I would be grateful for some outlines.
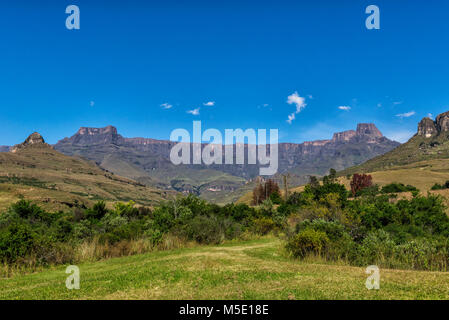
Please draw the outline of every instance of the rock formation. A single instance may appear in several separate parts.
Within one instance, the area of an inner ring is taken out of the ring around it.
[[[418,125],[418,135],[427,138],[441,134],[441,133],[449,131],[449,111],[437,116],[435,121],[427,117],[423,118]]]
[[[28,136],[28,137],[23,143],[15,145],[16,146],[11,147],[9,151],[13,153],[17,153],[16,152],[29,147],[39,147],[52,148],[49,144],[45,143],[45,141],[42,136],[39,133],[35,132]]]

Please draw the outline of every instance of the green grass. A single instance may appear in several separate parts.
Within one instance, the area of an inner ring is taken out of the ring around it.
[[[37,273],[17,276],[7,279],[0,279],[0,299],[7,299],[449,299],[449,273],[408,271],[398,270],[381,270],[380,290],[366,290],[365,285],[366,275],[363,268],[324,263],[309,263],[293,260],[282,255],[281,242],[274,238],[264,238],[257,240],[242,242],[234,242],[219,246],[201,247],[164,251],[113,259],[92,263],[80,264],[81,277],[80,290],[69,290],[65,288],[65,266],[50,269]]]

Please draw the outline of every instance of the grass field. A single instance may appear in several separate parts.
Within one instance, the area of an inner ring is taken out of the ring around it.
[[[80,264],[81,281],[79,290],[68,290],[65,286],[65,267],[59,267],[28,275],[20,275],[6,279],[0,279],[0,299],[6,299],[449,299],[449,273],[408,271],[400,270],[380,270],[380,290],[369,290],[364,286],[367,276],[362,268],[322,263],[309,263],[292,260],[280,254],[282,243],[277,238],[264,238],[258,240],[231,243],[226,245],[172,250],[112,259],[93,263]]]

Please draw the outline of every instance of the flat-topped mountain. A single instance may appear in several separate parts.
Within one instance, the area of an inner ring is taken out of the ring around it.
[[[80,128],[72,137],[61,140],[54,146],[56,150],[68,155],[78,155],[94,161],[102,167],[117,174],[131,178],[146,184],[184,192],[191,192],[205,196],[212,200],[221,192],[228,193],[235,190],[259,175],[259,165],[242,164],[222,165],[173,165],[170,160],[170,150],[177,142],[144,138],[126,138],[120,135],[115,127],[108,126],[103,128]],[[332,139],[313,141],[301,143],[282,143],[278,144],[279,156],[279,173],[291,172],[301,178],[311,174],[318,175],[325,174],[331,167],[340,170],[361,163],[376,156],[392,150],[400,144],[383,136],[374,124],[358,124],[356,130],[352,130],[335,133]],[[245,144],[245,155],[248,148]]]

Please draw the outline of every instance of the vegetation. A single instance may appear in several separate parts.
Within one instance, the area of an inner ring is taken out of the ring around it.
[[[224,241],[274,233],[284,240],[286,250],[293,258],[306,259],[312,257],[359,266],[374,264],[383,267],[394,268],[447,271],[449,257],[449,221],[442,198],[437,195],[422,196],[416,188],[393,182],[379,190],[378,186],[370,186],[366,177],[356,178],[358,189],[355,198],[348,198],[354,194],[337,181],[332,172],[321,184],[312,179],[302,192],[294,192],[284,201],[279,195],[279,187],[273,182],[267,181],[263,187],[271,191],[269,195],[257,208],[242,204],[230,204],[223,206],[211,204],[192,195],[165,202],[154,208],[138,207],[132,202],[118,203],[110,210],[102,200],[85,209],[75,208],[71,211],[50,213],[27,200],[19,200],[0,216],[0,259],[5,265],[12,266],[25,265],[34,267],[99,259],[145,252],[161,248],[165,249],[193,244],[219,244]],[[412,198],[397,200],[392,193],[412,190]]]
[[[280,193],[280,189],[278,184],[273,180],[269,179],[264,183],[259,182],[253,190],[253,203],[254,205],[258,205],[264,202],[265,200],[270,199],[273,203],[278,204],[282,201]]]
[[[358,196],[353,200],[348,200],[342,185],[334,183],[329,183],[318,186],[307,185],[303,193],[293,194],[287,202],[288,209],[282,209],[290,214],[289,220],[295,221],[287,232],[287,243],[286,248],[294,257],[303,258],[310,256],[317,256],[332,261],[342,261],[359,266],[374,264],[382,267],[393,268],[447,271],[449,260],[449,219],[445,212],[445,206],[441,197],[436,195],[421,196],[414,187],[397,184],[388,185],[379,191],[377,186],[358,190]],[[388,193],[404,190],[414,190],[412,199],[395,200]]]
[[[244,237],[248,234],[266,234],[281,227],[281,221],[274,218],[274,210],[271,201],[267,200],[261,208],[256,209],[243,204],[237,205],[231,204],[220,207],[191,195],[162,203],[157,208],[138,207],[131,201],[127,203],[116,203],[113,209],[108,209],[104,201],[99,201],[90,208],[83,209],[77,208],[67,212],[48,212],[37,205],[23,199],[15,203],[4,213],[0,215],[0,261],[9,266],[25,265],[32,268],[63,263],[70,263],[140,253],[160,248],[169,248],[188,245],[189,243],[208,244],[217,244],[227,240]]]
[[[364,267],[354,267],[337,264],[329,264],[322,260],[317,264],[307,260],[294,260],[282,254],[282,241],[271,236],[249,241],[234,241],[218,246],[201,246],[164,251],[151,252],[137,255],[79,264],[81,279],[79,290],[67,290],[64,284],[68,275],[65,273],[66,265],[47,269],[40,272],[24,275],[17,275],[11,278],[0,278],[0,299],[203,299],[344,299],[449,299],[447,287],[449,280],[449,273],[402,270],[381,269],[380,290],[367,290],[365,286],[367,275]]]
[[[432,186],[431,190],[438,190],[449,189],[449,180],[444,183],[445,184],[440,184],[436,183]]]
[[[351,191],[353,196],[355,196],[361,191],[366,188],[368,188],[372,186],[372,177],[371,175],[361,174],[354,174],[352,178],[352,180],[350,184],[351,186]]]

